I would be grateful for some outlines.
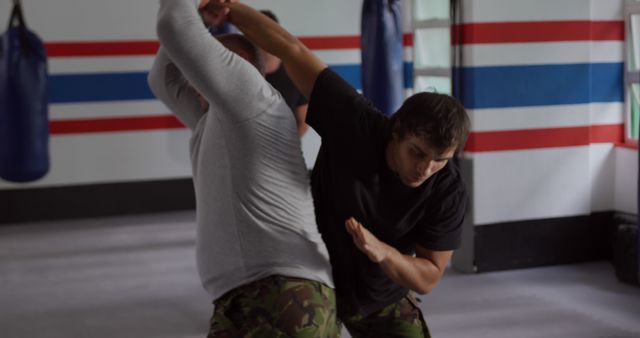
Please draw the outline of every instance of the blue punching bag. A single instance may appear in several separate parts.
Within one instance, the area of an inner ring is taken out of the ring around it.
[[[27,182],[37,180],[46,174],[49,169],[49,137],[47,83],[47,68],[46,51],[41,40],[34,34],[27,29],[19,1],[15,1],[10,17],[8,30],[0,38],[0,178],[15,182]]]
[[[404,78],[402,21],[400,0],[363,0],[361,28],[362,84],[363,94],[373,102],[375,106],[384,113],[389,115],[395,112],[401,105],[404,99]]]

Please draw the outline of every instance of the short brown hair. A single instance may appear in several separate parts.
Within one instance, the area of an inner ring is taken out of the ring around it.
[[[414,135],[421,138],[442,153],[454,145],[458,152],[464,145],[468,136],[470,125],[469,117],[464,107],[458,100],[451,96],[437,93],[422,92],[409,97],[392,117],[392,133],[401,140],[408,135]]]
[[[260,10],[260,12],[268,17],[272,20],[276,22],[277,23],[279,23],[279,21],[277,17],[272,11],[268,10]]]
[[[240,50],[248,54],[249,60],[259,71],[263,76],[265,73],[265,69],[264,58],[260,49],[258,48],[243,35],[234,33],[228,34],[223,34],[215,36],[216,39],[227,48],[231,50]]]

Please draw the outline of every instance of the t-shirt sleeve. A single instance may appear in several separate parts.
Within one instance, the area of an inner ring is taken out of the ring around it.
[[[302,93],[298,92],[298,96],[296,102],[296,107],[302,106],[308,104],[308,101]]]
[[[457,249],[460,245],[464,219],[467,203],[467,196],[465,184],[460,178],[459,174],[450,174],[443,181],[434,194],[428,199],[427,208],[431,209],[425,215],[416,229],[417,245],[430,250],[439,251],[444,251]]]
[[[311,94],[307,114],[306,121],[323,139],[331,134],[344,132],[353,133],[368,130],[377,130],[372,124],[378,124],[383,118],[382,114],[374,107],[372,103],[359,93],[330,68],[326,68],[318,76]]]

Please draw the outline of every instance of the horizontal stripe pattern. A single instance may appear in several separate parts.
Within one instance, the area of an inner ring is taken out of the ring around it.
[[[453,42],[455,44],[515,43],[564,41],[624,41],[624,22],[619,20],[615,21],[596,21],[582,20],[580,21],[546,21],[524,22],[502,22],[470,23],[455,26],[452,30]]]
[[[53,118],[50,124],[50,131],[52,135],[138,131],[184,128],[182,124],[169,113],[162,113],[165,109],[155,98],[149,89],[146,82],[147,72],[134,71],[137,69],[149,69],[159,46],[158,41],[120,41],[116,42],[51,42],[46,44],[51,62],[52,74],[49,78],[49,97]],[[310,48],[315,50],[336,72],[357,89],[361,89],[360,51],[360,36],[345,36],[341,37],[302,37],[301,40]],[[413,67],[411,62],[406,62],[404,66],[406,89],[412,88]],[[412,34],[404,34],[405,57],[411,55]],[[117,111],[113,114],[107,112],[104,107],[110,107]],[[145,107],[150,104],[145,102],[153,102],[155,107]],[[354,63],[348,64],[340,64],[345,61]]]
[[[465,147],[465,151],[474,152],[481,152],[515,150],[545,148],[582,146],[594,143],[622,143],[624,140],[624,124],[614,124],[612,125],[603,125],[576,127],[521,130],[516,130],[485,132],[475,132],[471,133]]]
[[[463,0],[463,22],[489,22],[512,21],[539,21],[543,20],[564,21],[583,20],[587,18],[594,20],[618,20],[622,18],[624,0],[537,0],[533,1],[527,0]]]
[[[115,73],[93,74],[58,74],[49,76],[49,101],[54,104],[56,103],[114,101],[121,101],[150,99],[156,99],[147,85],[147,72],[137,72],[133,73]]]
[[[51,58],[66,57],[91,57],[145,55],[154,55],[157,51],[160,45],[158,41],[146,40],[148,41],[113,41],[91,42],[49,42],[45,44],[48,56]]]
[[[47,53],[50,58],[71,57],[98,57],[113,56],[154,55],[161,44],[156,40],[133,40],[131,41],[89,41],[67,42],[49,42],[45,43]],[[318,36],[298,37],[309,49],[316,50],[345,49],[360,49],[360,35],[354,35],[352,36]],[[404,46],[413,46],[413,38],[412,34],[403,34],[403,40]]]
[[[594,22],[577,20],[568,22],[474,23],[458,26],[464,30],[460,42],[465,44],[466,67],[454,71],[473,88],[473,95],[462,96],[462,101],[474,114],[485,109],[507,109],[522,107],[621,101],[623,96],[621,89],[605,85],[622,79],[622,64],[614,61],[621,59],[623,32],[621,21]],[[146,72],[129,71],[116,73],[99,73],[57,74],[51,75],[51,103],[63,105],[76,103],[97,104],[118,101],[154,100],[146,84]],[[73,61],[81,61],[85,58],[99,57],[103,60],[112,55],[115,64],[122,57],[139,57],[138,64],[149,64],[158,47],[157,41],[123,41],[119,42],[106,42],[50,43],[46,45],[53,61],[68,62],[67,70],[73,69]],[[168,116],[154,115],[151,111],[148,116],[134,118],[122,116],[109,123],[109,118],[77,119],[52,122],[52,134],[58,134],[119,131],[135,130],[133,126],[140,126],[140,130],[148,130],[156,128],[181,128],[181,124],[176,120],[170,123],[165,120]],[[359,63],[359,52],[347,51],[359,48],[359,36],[338,37],[301,37],[304,43],[319,54],[336,55],[333,60],[338,61],[345,52],[354,54],[348,57]],[[521,55],[529,55],[540,62],[554,63],[552,56],[547,60],[539,60],[550,53],[540,53],[540,45],[558,49],[553,43],[572,44],[574,55],[566,56],[566,60],[555,60],[558,64],[528,65]],[[358,64],[334,64],[330,66],[357,89],[361,89],[360,68]],[[486,127],[487,131],[475,130],[470,139],[477,143],[487,139],[487,133],[502,132]],[[408,61],[405,65],[405,88],[412,88],[412,64]],[[601,53],[600,63],[561,64],[569,61],[589,61],[596,51]],[[404,44],[409,47],[413,45],[413,36],[405,33]],[[586,76],[593,76],[601,81],[593,81],[591,86],[586,86]],[[484,60],[494,60],[492,66],[484,67],[481,56],[484,51]],[[468,151],[481,151],[495,147],[467,147]],[[518,56],[508,52],[530,47],[531,52],[523,51]],[[495,58],[496,53],[513,58],[506,61]],[[104,72],[118,67],[105,66]],[[562,37],[557,35],[557,29],[563,29]],[[551,39],[548,34],[552,31],[556,34]],[[90,70],[90,63],[88,58],[86,69]],[[499,48],[505,48],[505,53],[499,52]],[[469,50],[476,53],[470,58]],[[617,122],[610,118],[604,122]],[[580,41],[561,42],[572,39]],[[551,129],[539,129],[544,132]],[[521,45],[515,46],[514,41]]]
[[[620,102],[611,103],[595,103],[568,105],[540,106],[482,109],[468,109],[472,124],[472,131],[476,132],[526,129],[542,129],[558,127],[565,127],[586,126],[600,124],[624,124],[624,117],[621,113],[624,108],[624,104]]]
[[[461,95],[462,102],[470,109],[571,104],[598,102],[621,102],[625,99],[622,87],[623,75],[623,63],[600,63],[598,64],[578,64],[478,67],[455,69],[454,74],[460,78],[464,86]]]
[[[142,131],[164,129],[177,129],[184,128],[184,125],[173,116],[163,116],[126,117],[114,118],[88,119],[64,120],[50,121],[50,134],[56,135],[90,133],[117,132],[130,131]]]
[[[63,120],[86,119],[112,117],[152,116],[157,116],[162,114],[167,115],[172,115],[163,103],[158,100],[142,100],[138,101],[117,101],[86,103],[79,104],[75,103],[59,104],[52,104],[49,108],[49,116],[51,120]]]
[[[150,69],[153,63],[154,55],[132,56],[111,56],[89,57],[49,58],[49,74],[64,74],[68,75],[75,74],[98,73],[118,73],[137,72]]]
[[[623,68],[625,29],[622,14],[622,0],[593,0],[587,4],[580,0],[567,0],[560,3],[553,0],[526,1],[482,0],[464,0],[465,10],[463,22],[452,29],[452,43],[462,47],[463,66],[453,71],[459,83],[459,97],[469,109],[472,121],[472,130],[466,150],[470,152],[484,152],[574,146],[600,142],[619,143],[624,140],[624,113]]]
[[[147,72],[134,72],[130,73],[109,73],[87,74],[57,74],[49,76],[49,100],[51,104],[64,103],[71,103],[142,100],[151,100],[156,99],[147,84]],[[330,65],[332,69],[359,91],[362,87],[361,76],[361,65]],[[411,88],[413,83],[413,63],[404,63],[405,78],[404,88]]]
[[[463,63],[465,67],[531,65],[542,64],[546,65],[553,64],[598,63],[618,63],[624,59],[624,43],[620,41],[577,41],[575,42],[547,42],[500,44],[486,44],[464,45],[462,49]]]

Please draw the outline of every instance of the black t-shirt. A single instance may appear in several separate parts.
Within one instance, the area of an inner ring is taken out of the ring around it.
[[[318,77],[311,95],[307,122],[323,138],[312,175],[312,189],[318,226],[329,251],[340,306],[339,310],[343,315],[358,312],[367,315],[401,299],[408,290],[394,283],[377,264],[373,263],[354,244],[345,227],[345,220],[353,216],[379,239],[408,255],[414,254],[416,245],[436,251],[453,250],[459,246],[467,197],[464,183],[456,166],[451,162],[417,188],[406,187],[388,166],[385,159],[385,149],[390,136],[390,120],[376,109],[373,105],[330,69],[325,69]]]
[[[270,74],[266,75],[266,80],[276,89],[280,92],[287,105],[289,106],[291,110],[295,112],[296,108],[301,105],[307,104],[306,98],[300,93],[286,73],[285,68],[281,65],[276,71]]]

